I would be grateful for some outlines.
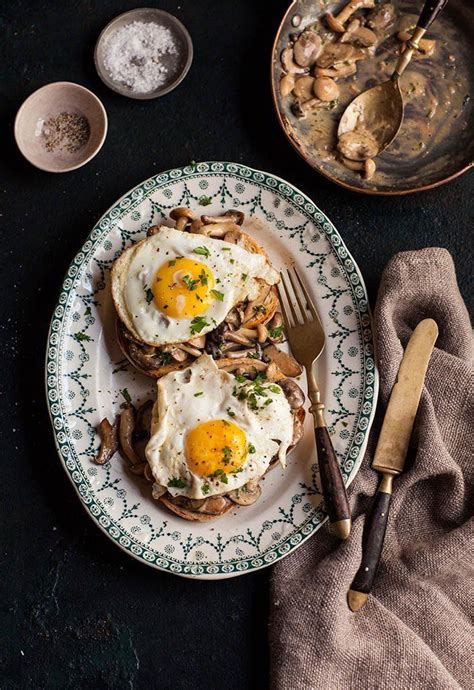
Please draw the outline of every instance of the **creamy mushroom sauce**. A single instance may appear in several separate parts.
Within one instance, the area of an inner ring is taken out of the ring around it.
[[[343,111],[353,98],[366,89],[384,81],[391,76],[400,52],[401,43],[396,36],[398,32],[409,30],[416,25],[418,15],[410,13],[409,9],[413,10],[413,3],[393,3],[396,9],[397,20],[383,31],[385,37],[379,42],[374,56],[357,62],[357,74],[336,80],[340,90],[339,99],[328,108],[318,108],[299,121],[290,107],[295,98],[291,95],[279,99],[286,119],[298,129],[298,140],[303,134],[305,151],[301,153],[318,159],[318,165],[332,176],[334,165],[338,168],[337,177],[360,187],[391,187],[404,178],[414,186],[419,177],[418,173],[423,168],[423,175],[428,181],[447,165],[454,133],[468,144],[473,140],[469,125],[471,109],[469,62],[471,58],[465,44],[459,41],[459,26],[446,13],[438,18],[425,37],[437,40],[433,56],[415,55],[401,79],[401,88],[405,105],[405,116],[400,132],[388,149],[375,159],[377,169],[371,181],[364,181],[359,172],[347,170],[340,161],[337,149],[337,127]],[[304,17],[297,29],[291,27],[290,34],[299,33],[309,25],[323,36],[329,32],[322,13],[318,19],[310,21]],[[367,14],[371,10],[362,10],[354,14],[352,18]],[[339,10],[345,4],[337,3],[331,6]],[[290,133],[294,141],[296,135]],[[299,140],[296,145],[301,148]]]

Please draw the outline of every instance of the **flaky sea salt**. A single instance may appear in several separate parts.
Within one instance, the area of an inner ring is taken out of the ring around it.
[[[168,55],[172,56],[178,54],[178,50],[170,30],[156,23],[135,21],[115,30],[107,39],[104,45],[104,66],[113,80],[128,86],[134,93],[147,93],[155,90],[165,82],[168,70],[162,60],[163,56]]]

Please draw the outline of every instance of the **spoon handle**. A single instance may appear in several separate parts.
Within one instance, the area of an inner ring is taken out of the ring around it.
[[[427,0],[420,15],[417,26],[423,28],[427,30],[443,9],[447,3],[447,0]]]
[[[412,37],[407,43],[405,49],[399,58],[392,76],[392,80],[397,81],[406,69],[413,56],[414,51],[418,49],[419,42],[433,22],[445,6],[448,0],[426,0],[421,13],[416,27]]]

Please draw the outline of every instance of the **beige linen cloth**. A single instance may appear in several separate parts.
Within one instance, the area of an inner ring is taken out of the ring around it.
[[[271,688],[312,690],[427,689],[474,688],[473,629],[473,551],[472,490],[474,430],[473,425],[472,333],[467,311],[458,290],[452,258],[446,250],[435,248],[397,254],[384,270],[375,311],[375,336],[380,379],[379,411],[362,466],[349,491],[354,525],[349,541],[341,543],[330,535],[326,525],[291,556],[275,565],[272,578],[270,606],[270,626]],[[345,596],[360,563],[363,525],[377,486],[377,475],[370,468],[380,423],[408,337],[418,322],[427,316],[436,320],[440,332],[427,374],[405,473],[396,480],[383,554],[372,593],[362,611],[351,613]]]

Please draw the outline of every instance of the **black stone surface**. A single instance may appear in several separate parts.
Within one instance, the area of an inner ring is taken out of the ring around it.
[[[2,688],[122,688],[205,689],[266,687],[268,672],[267,640],[268,570],[217,583],[189,581],[162,574],[131,559],[104,537],[85,514],[57,459],[44,400],[43,363],[48,325],[64,273],[95,221],[125,191],[154,173],[195,160],[239,161],[280,175],[304,190],[333,219],[363,272],[373,301],[383,264],[398,250],[435,245],[445,246],[453,253],[464,298],[472,296],[472,177],[465,176],[443,188],[407,198],[369,198],[346,192],[319,177],[293,152],[278,127],[270,97],[269,60],[273,37],[287,4],[283,1],[231,0],[162,0],[158,6],[177,15],[192,33],[195,61],[185,82],[172,94],[151,102],[130,101],[107,90],[95,74],[92,57],[94,43],[102,27],[117,14],[139,5],[119,0],[11,0],[0,4],[0,187],[1,269],[0,332],[2,344],[1,407],[1,547],[0,684]],[[109,134],[101,153],[82,170],[62,175],[45,174],[31,167],[16,150],[12,129],[14,114],[25,97],[42,85],[55,80],[74,80],[94,90],[103,101],[109,116]]]

